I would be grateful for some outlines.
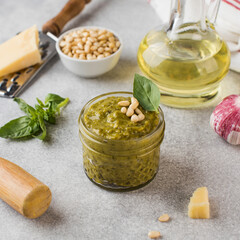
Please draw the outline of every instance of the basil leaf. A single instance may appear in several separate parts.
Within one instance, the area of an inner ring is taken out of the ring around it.
[[[150,111],[154,111],[158,112],[158,107],[160,103],[160,92],[157,86],[150,80],[145,77],[138,74],[135,74],[134,81],[133,89],[133,93],[134,97],[138,100],[140,104],[145,110]]]
[[[35,133],[36,133],[40,130],[39,126],[36,121],[35,121],[28,116],[24,116],[19,118],[18,118],[11,121],[6,124],[2,127],[0,129],[0,137],[5,138],[11,138],[15,139],[25,137],[30,136]]]
[[[39,103],[40,107],[43,107],[41,108],[45,107],[45,106],[42,101],[38,98],[36,98],[38,103]]]
[[[64,101],[63,101],[57,105],[56,110],[59,114],[60,113],[60,109],[64,107],[68,104],[69,100],[69,98],[65,98]]]
[[[60,109],[65,106],[66,106],[69,101],[69,98],[65,98],[65,99],[57,95],[53,94],[48,94],[45,100],[45,103],[48,108],[47,107],[46,112],[47,116],[44,116],[44,120],[45,120],[50,123],[55,124],[56,120],[56,115],[57,113],[60,114]]]
[[[48,110],[46,111],[46,115],[44,115],[44,120],[51,124],[55,124],[56,122],[55,112],[56,111],[52,112]]]
[[[17,98],[14,98],[14,101],[17,102],[21,110],[24,112],[29,116],[33,116],[37,115],[34,113],[36,112],[34,108],[29,105],[23,100],[19,98],[15,97]]]
[[[19,98],[14,99],[18,104],[21,110],[25,112],[28,115],[13,120],[9,122],[0,128],[0,137],[7,138],[16,138],[35,137],[41,139],[39,140],[44,140],[46,136],[47,132],[44,120],[50,123],[56,123],[56,114],[60,112],[60,108],[64,107],[68,103],[69,99],[67,98],[63,98],[55,94],[48,94],[45,100],[45,105],[41,100],[37,98],[38,104],[35,105],[35,109],[29,105],[23,100]]]
[[[45,99],[45,104],[48,104],[50,102],[56,102],[54,103],[58,104],[64,101],[65,99],[59,96],[60,95],[52,94],[48,94]]]
[[[40,125],[41,131],[42,129],[42,134],[38,136],[34,136],[33,134],[33,136],[41,140],[44,140],[46,136],[47,130],[46,132],[46,127],[42,116],[38,115],[38,121]]]
[[[43,118],[44,120],[46,118],[47,120],[48,116],[48,115],[45,109],[40,105],[37,105],[36,103],[35,107],[37,115],[41,115]]]

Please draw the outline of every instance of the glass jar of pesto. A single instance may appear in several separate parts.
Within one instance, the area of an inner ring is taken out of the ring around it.
[[[132,97],[132,93],[128,92],[113,92],[98,96],[89,101],[83,108],[80,114],[78,122],[79,124],[79,134],[83,147],[83,163],[86,174],[91,181],[102,187],[112,190],[131,190],[139,188],[149,183],[155,176],[158,170],[160,154],[160,148],[164,135],[165,125],[163,111],[159,108],[159,113],[153,112],[147,112],[139,106],[140,110],[144,113],[145,119],[140,122],[133,122],[125,114],[121,112],[121,108],[118,104],[119,101],[128,100]]]

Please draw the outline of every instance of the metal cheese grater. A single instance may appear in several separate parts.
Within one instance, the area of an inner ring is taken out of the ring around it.
[[[12,98],[17,96],[34,78],[37,74],[46,64],[56,53],[55,45],[55,41],[48,37],[48,36],[41,32],[39,32],[39,37],[40,41],[39,46],[41,53],[42,62],[33,66],[27,68],[14,73],[9,74],[2,77],[0,77],[0,97]]]

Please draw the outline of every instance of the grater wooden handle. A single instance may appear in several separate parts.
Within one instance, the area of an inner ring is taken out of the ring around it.
[[[90,2],[92,0],[69,0],[63,8],[59,13],[59,14],[47,22],[43,25],[42,30],[45,33],[50,32],[56,36],[59,36],[65,24],[80,13],[82,11],[86,4]]]
[[[42,215],[48,208],[51,202],[51,192],[49,188],[44,184],[23,169],[15,164],[7,160],[0,157],[0,198],[7,203],[13,208],[24,216],[30,218],[36,218]]]

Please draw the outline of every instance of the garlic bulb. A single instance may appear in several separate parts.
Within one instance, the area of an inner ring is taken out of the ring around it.
[[[213,112],[210,118],[210,124],[217,134],[224,138],[225,140],[231,144],[236,145],[240,144],[240,95],[231,95],[225,98],[224,98],[222,102],[218,105],[217,106]]]

